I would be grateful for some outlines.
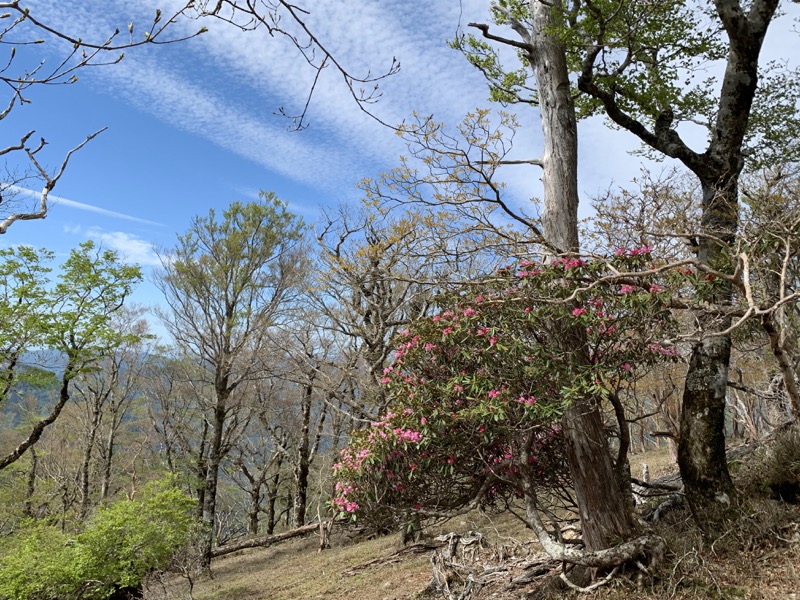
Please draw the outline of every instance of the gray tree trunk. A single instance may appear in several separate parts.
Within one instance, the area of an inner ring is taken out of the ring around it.
[[[225,422],[227,415],[227,406],[228,396],[227,389],[218,389],[216,403],[215,403],[204,490],[203,515],[202,519],[205,530],[201,555],[201,565],[204,570],[210,571],[214,538],[218,481],[220,466],[223,458],[222,445]]]
[[[529,56],[537,82],[545,149],[543,158],[544,208],[542,216],[542,232],[546,242],[558,253],[577,252],[579,245],[577,210],[579,202],[577,179],[578,144],[576,115],[567,68],[565,47],[550,31],[555,25],[556,13],[550,4],[532,0],[531,9],[533,24],[530,41],[533,49]],[[563,419],[568,459],[581,517],[583,539],[588,551],[600,550],[632,538],[633,530],[628,503],[619,489],[598,403],[595,398],[587,397],[566,407]],[[586,350],[583,331],[566,331],[564,339],[579,361]]]

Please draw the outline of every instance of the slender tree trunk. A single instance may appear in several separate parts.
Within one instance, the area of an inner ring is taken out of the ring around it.
[[[276,502],[279,494],[280,478],[280,471],[283,461],[282,456],[279,456],[276,461],[275,467],[276,471],[272,477],[271,485],[268,485],[267,512],[267,534],[269,535],[273,534],[277,519],[276,510]]]
[[[223,458],[222,451],[223,432],[227,413],[227,390],[218,390],[214,413],[214,417],[210,443],[205,482],[203,512],[203,523],[206,528],[201,557],[201,565],[204,570],[210,572],[214,534],[218,481],[220,466]]]
[[[800,387],[797,375],[797,361],[798,357],[797,344],[798,337],[797,328],[793,326],[790,320],[785,318],[785,310],[794,310],[790,307],[783,306],[779,310],[762,315],[761,320],[762,326],[769,339],[771,351],[777,362],[792,414],[797,418],[800,414]],[[782,255],[776,251],[768,262],[765,277],[765,285],[767,293],[765,308],[776,305],[786,295],[786,288],[789,282],[783,280]]]
[[[261,499],[261,487],[260,482],[254,482],[249,493],[248,527],[248,535],[257,535],[259,528],[259,518]]]
[[[313,385],[309,384],[305,388],[302,401],[301,411],[302,419],[300,440],[298,446],[296,461],[294,471],[295,484],[294,505],[294,514],[293,518],[295,527],[304,526],[307,502],[308,479],[310,467],[309,462],[310,434],[310,425]]]
[[[208,421],[203,419],[203,428],[201,438],[195,469],[197,485],[196,490],[198,500],[196,516],[199,520],[203,520],[203,512],[205,507],[206,487],[206,481],[208,470],[208,458],[206,455],[206,446],[208,438],[208,430],[209,428]]]
[[[27,486],[24,508],[24,514],[29,517],[34,517],[32,501],[35,493],[38,461],[38,458],[34,447],[30,449],[31,465],[28,475]]]
[[[102,414],[99,399],[95,399],[91,414],[91,421],[84,451],[80,472],[80,491],[81,495],[80,510],[80,516],[83,520],[88,513],[90,501],[90,473],[92,453]]]
[[[115,438],[116,434],[116,417],[112,413],[112,425],[109,429],[105,444],[105,450],[103,460],[101,487],[100,497],[102,501],[106,500],[110,493],[110,485],[114,451]]]
[[[531,0],[532,28],[530,39],[532,49],[528,57],[536,77],[544,138],[544,208],[542,216],[542,232],[545,239],[558,253],[576,252],[579,246],[577,210],[578,206],[577,173],[578,147],[576,113],[570,87],[564,46],[551,32],[558,14],[549,3]],[[634,534],[628,503],[623,496],[618,485],[598,403],[595,398],[584,398],[565,407],[563,422],[565,430],[566,450],[581,517],[584,542],[588,551],[596,551],[631,538]],[[584,335],[578,331],[565,332],[565,349],[580,355],[585,353]]]

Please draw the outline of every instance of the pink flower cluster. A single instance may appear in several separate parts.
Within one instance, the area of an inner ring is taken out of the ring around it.
[[[336,463],[331,467],[334,472],[344,469],[356,470],[361,468],[363,462],[371,452],[367,448],[361,449],[356,452],[350,448],[345,448],[340,451],[341,461]]]
[[[647,346],[647,350],[656,353],[660,354],[664,356],[680,356],[680,351],[676,348],[668,348],[660,344],[652,343]]]
[[[341,512],[353,513],[361,507],[355,502],[347,499],[348,494],[358,489],[351,485],[341,482],[337,482],[335,486],[336,491],[339,495],[332,500],[332,502]]]
[[[649,255],[652,251],[652,245],[643,245],[643,246],[629,250],[623,248],[619,248],[614,251],[615,256],[634,256]]]
[[[587,265],[584,260],[576,258],[569,258],[565,257],[563,258],[557,259],[552,263],[556,265],[561,265],[565,270],[569,270]]]

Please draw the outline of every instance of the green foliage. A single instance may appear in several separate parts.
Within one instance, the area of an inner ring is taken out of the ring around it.
[[[178,338],[195,346],[204,360],[208,360],[208,352],[215,353],[236,346],[273,316],[276,305],[283,299],[299,273],[304,260],[297,252],[291,252],[302,238],[305,227],[301,219],[292,214],[274,194],[261,192],[261,202],[242,203],[236,202],[223,212],[220,219],[213,208],[206,217],[196,216],[188,232],[178,237],[178,243],[171,256],[162,279],[162,286],[172,310],[174,320],[173,327]]]
[[[70,358],[76,371],[99,359],[105,353],[119,346],[128,336],[123,335],[112,326],[112,316],[122,308],[125,299],[142,278],[140,267],[122,264],[114,251],[97,249],[92,241],[88,241],[71,251],[69,258],[61,267],[59,278],[51,293],[52,323],[44,339],[48,346],[64,353]]]
[[[0,547],[0,597],[4,600],[52,600],[62,598],[104,599],[108,597],[119,587],[139,587],[150,570],[166,568],[175,553],[184,546],[194,527],[192,512],[195,502],[167,481],[150,484],[143,492],[141,499],[121,501],[99,511],[80,534],[71,540],[57,528],[43,523],[26,523]]]
[[[652,130],[665,126],[675,130],[679,124],[704,126],[710,137],[720,104],[718,77],[708,75],[710,66],[725,60],[729,49],[726,33],[716,9],[711,3],[682,0],[594,0],[590,2],[557,2],[552,5],[556,15],[550,33],[562,41],[570,71],[581,77],[588,77],[600,92],[612,96],[619,110]],[[800,114],[797,109],[798,73],[779,61],[774,61],[760,69],[759,81],[745,139],[749,169],[772,164],[777,160],[794,161],[800,154]],[[473,35],[465,35],[450,43],[486,76],[492,98],[501,102],[536,101],[536,90],[526,85],[530,67],[524,51],[518,53],[519,65],[503,65],[494,44]],[[530,3],[518,0],[495,0],[492,5],[492,21],[497,25],[531,30]],[[576,89],[576,108],[580,118],[604,113],[603,104],[595,95],[579,94]],[[659,153],[646,150],[649,157],[660,159]]]
[[[46,600],[58,598],[76,597],[79,589],[71,565],[71,556],[73,550],[67,537],[56,527],[40,523],[32,523],[4,543],[0,550],[0,597],[4,600]]]
[[[112,590],[113,586],[138,587],[151,569],[166,569],[174,553],[183,546],[191,531],[194,521],[191,513],[196,507],[196,502],[170,483],[156,482],[143,491],[141,500],[121,501],[99,511],[91,521],[84,532],[78,536],[78,546],[83,549],[78,559],[87,578],[95,579],[103,583],[94,596],[102,599],[105,590]]]

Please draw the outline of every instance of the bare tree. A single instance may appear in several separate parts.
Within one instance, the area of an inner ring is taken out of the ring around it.
[[[114,326],[122,336],[120,345],[110,349],[108,355],[102,359],[97,368],[79,375],[74,382],[75,398],[82,406],[85,441],[82,464],[80,468],[81,518],[88,514],[91,502],[90,488],[93,457],[96,451],[101,461],[99,472],[100,485],[99,500],[106,500],[109,496],[113,462],[117,436],[123,421],[137,395],[137,391],[149,349],[147,342],[147,322],[141,319],[143,309],[122,311],[114,320]],[[98,436],[103,436],[103,440],[98,440]]]
[[[158,281],[168,307],[162,316],[175,341],[201,368],[205,379],[213,387],[214,399],[208,419],[210,430],[203,516],[208,531],[204,549],[204,568],[210,569],[218,481],[221,463],[230,447],[225,438],[226,428],[230,420],[238,418],[240,405],[235,395],[246,383],[262,376],[257,358],[268,337],[270,329],[278,320],[301,281],[304,260],[299,243],[302,236],[302,224],[271,194],[262,194],[262,201],[248,204],[234,203],[218,218],[213,210],[205,217],[196,217],[187,233],[179,237],[178,244],[172,252],[163,256],[163,270]]]
[[[113,65],[121,61],[125,51],[141,46],[166,44],[190,38],[202,33],[203,29],[192,35],[170,38],[168,30],[178,19],[195,15],[194,1],[180,2],[170,14],[164,14],[158,9],[151,23],[135,36],[133,23],[126,25],[127,36],[118,28],[105,39],[97,40],[88,39],[79,32],[68,31],[58,23],[49,22],[38,17],[38,13],[19,0],[0,2],[0,42],[7,54],[0,72],[0,79],[9,95],[4,108],[0,108],[0,123],[16,108],[31,102],[32,91],[39,86],[72,84],[78,81],[78,73],[87,68]],[[23,220],[44,219],[48,213],[48,197],[64,174],[73,155],[102,132],[103,128],[90,134],[80,143],[68,151],[57,168],[49,169],[43,159],[43,151],[48,143],[43,136],[35,140],[35,130],[31,129],[0,150],[0,155],[6,162],[6,172],[0,181],[0,234],[4,234],[13,223]],[[51,49],[59,57],[53,62],[38,58],[30,61],[31,53],[26,47],[44,45],[43,55]],[[31,185],[33,181],[42,184],[41,192],[32,204],[22,199],[28,192],[22,185]]]

